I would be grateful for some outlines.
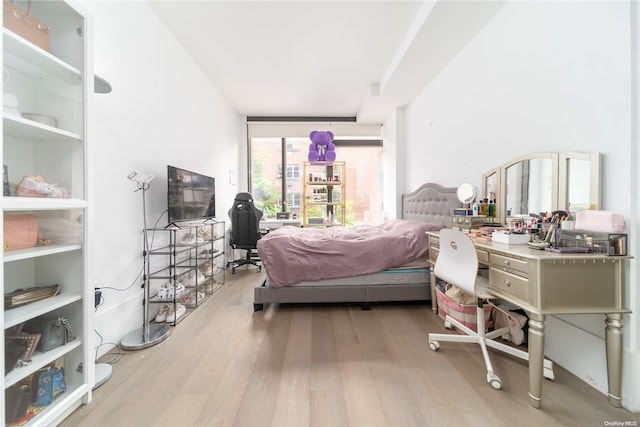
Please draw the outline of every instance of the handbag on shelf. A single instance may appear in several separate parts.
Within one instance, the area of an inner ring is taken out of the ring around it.
[[[31,388],[28,384],[20,383],[7,388],[5,396],[5,422],[8,424],[18,420],[25,416],[28,408],[31,402],[31,394],[32,396]]]
[[[21,197],[38,197],[42,198],[47,197],[47,193],[51,193],[51,186],[45,182],[41,176],[36,176],[30,175],[22,178],[16,187],[16,196]]]
[[[31,214],[5,214],[3,218],[4,234],[4,251],[29,248],[36,246],[38,239],[38,226],[36,216]]]
[[[31,363],[31,358],[37,347],[40,338],[40,334],[21,334],[23,335],[11,336],[5,336],[5,373],[9,372],[15,368],[27,365]]]
[[[46,182],[42,176],[36,175],[28,175],[23,177],[17,186],[15,191],[17,197],[60,198],[70,198],[71,195],[67,188],[62,187],[55,183],[53,184]]]
[[[45,406],[50,405],[54,398],[66,391],[66,386],[64,378],[64,368],[57,366],[48,366],[36,372],[32,381],[32,387],[36,389],[36,398],[32,405],[36,407]]]
[[[10,0],[3,0],[3,26],[23,38],[44,50],[50,53],[49,26],[36,18],[31,13],[31,0],[28,1],[27,11]]]
[[[28,346],[28,342],[21,340],[14,340],[9,337],[5,337],[5,349],[4,353],[5,359],[5,374],[11,372],[17,365],[19,361],[27,350]]]
[[[62,317],[56,318],[38,318],[28,321],[25,326],[25,330],[31,333],[37,333],[41,335],[37,349],[40,351],[45,352],[64,345],[74,340],[73,330],[68,320]]]
[[[52,285],[19,289],[4,295],[4,305],[6,309],[15,307],[54,296],[60,292],[60,285],[57,284]]]

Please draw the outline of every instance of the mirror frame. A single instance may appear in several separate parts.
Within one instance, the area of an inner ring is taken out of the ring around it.
[[[558,202],[558,206],[569,209],[569,163],[572,159],[588,161],[590,164],[590,192],[589,197],[590,209],[597,210],[601,209],[601,153],[596,153],[565,152],[560,154],[559,161],[559,182],[564,184],[559,187]]]

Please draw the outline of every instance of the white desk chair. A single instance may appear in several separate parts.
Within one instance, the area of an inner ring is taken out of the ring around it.
[[[459,288],[468,294],[474,295],[478,298],[477,313],[477,333],[447,314],[444,325],[453,325],[467,335],[429,333],[429,348],[436,352],[440,347],[439,341],[473,343],[480,345],[487,370],[487,382],[495,389],[502,389],[502,381],[495,373],[486,347],[491,347],[528,361],[528,353],[501,342],[494,341],[495,338],[508,335],[509,331],[507,327],[487,333],[485,329],[485,313],[483,307],[486,301],[495,298],[487,291],[488,279],[478,275],[478,260],[475,247],[469,236],[462,232],[450,229],[441,229],[440,234],[440,248],[434,269],[435,276]],[[544,376],[550,379],[554,378],[552,361],[544,359]]]

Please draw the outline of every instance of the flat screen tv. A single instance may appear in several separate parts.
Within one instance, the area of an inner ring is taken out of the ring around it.
[[[182,222],[211,218],[215,218],[215,178],[207,176],[183,169],[168,165],[167,169],[168,185],[168,221],[170,225]]]

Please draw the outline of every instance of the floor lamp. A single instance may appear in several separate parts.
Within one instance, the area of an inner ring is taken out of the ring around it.
[[[146,220],[146,193],[154,176],[151,174],[142,175],[134,171],[126,177],[130,180],[136,182],[138,188],[134,191],[141,191],[142,195],[143,217],[143,261],[143,272],[144,276],[142,285],[143,289],[143,323],[142,327],[127,334],[120,342],[121,347],[125,350],[137,350],[149,347],[157,344],[165,340],[170,334],[170,326],[166,323],[150,325],[149,318],[149,299],[150,287],[147,282],[148,273],[147,268],[147,257],[149,252],[148,235]]]
[[[95,383],[93,388],[94,390],[103,384],[111,377],[112,373],[112,366],[107,363],[95,363]],[[99,76],[94,74],[94,93],[103,94],[110,93],[112,90],[111,84],[106,80]],[[97,307],[98,302],[96,302]]]

